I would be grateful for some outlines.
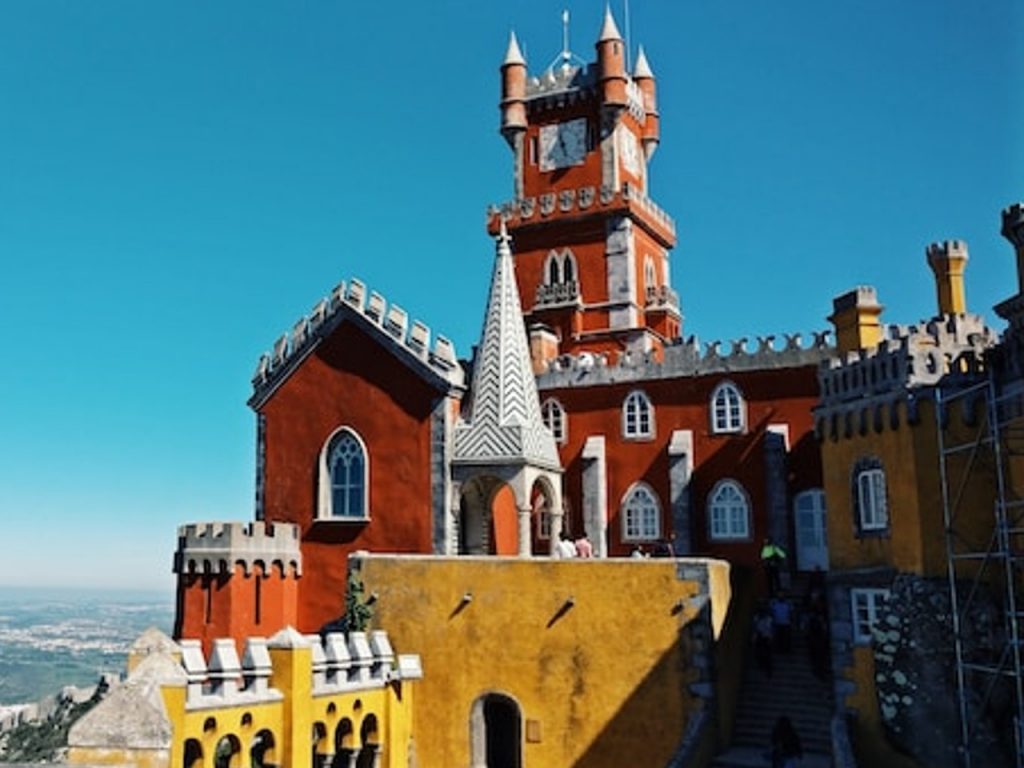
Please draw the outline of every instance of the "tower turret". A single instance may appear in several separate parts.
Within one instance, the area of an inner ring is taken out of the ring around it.
[[[526,100],[527,90],[527,65],[513,30],[510,35],[507,51],[501,67],[502,81],[502,99],[500,105],[502,115],[501,122],[501,134],[513,148],[517,137],[527,130]]]
[[[1013,245],[1016,253],[1019,292],[1024,295],[1024,203],[1016,203],[1003,210],[1001,234]]]
[[[961,314],[967,312],[964,282],[964,272],[968,257],[967,245],[963,241],[954,240],[933,243],[926,248],[926,257],[935,277],[938,307],[938,314],[943,315]]]
[[[883,331],[879,318],[884,307],[878,303],[875,288],[868,286],[860,286],[833,299],[833,314],[828,318],[835,327],[838,351],[842,355],[860,350],[876,348],[883,339]]]
[[[645,117],[642,128],[641,138],[646,158],[649,162],[660,141],[660,120],[657,106],[655,78],[649,64],[642,45],[639,49],[637,60],[634,68],[633,79],[642,94]]]
[[[625,52],[623,40],[610,9],[607,7],[601,32],[596,46],[598,61],[598,76],[603,104],[611,106],[626,107],[628,103],[627,96],[627,75],[625,63]]]

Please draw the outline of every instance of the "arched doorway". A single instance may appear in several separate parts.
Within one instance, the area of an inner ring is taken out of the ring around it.
[[[498,693],[488,693],[477,699],[472,708],[470,720],[472,764],[474,768],[522,768],[522,717],[520,708],[517,702],[509,696]]]
[[[509,485],[496,477],[480,476],[473,479],[463,485],[461,490],[458,547],[459,554],[470,555],[515,555],[519,553],[518,532],[518,515],[515,494]]]

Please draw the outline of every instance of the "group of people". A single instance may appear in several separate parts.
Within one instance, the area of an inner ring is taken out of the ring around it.
[[[554,552],[554,556],[561,559],[578,558],[593,558],[593,547],[586,534],[574,540],[567,532],[563,531],[556,545]]]

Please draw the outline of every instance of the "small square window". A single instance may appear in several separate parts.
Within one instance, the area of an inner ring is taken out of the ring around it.
[[[889,591],[885,589],[867,588],[851,589],[851,615],[853,626],[853,639],[856,644],[870,644],[872,640],[872,631],[877,625],[880,612],[882,606],[889,596]]]

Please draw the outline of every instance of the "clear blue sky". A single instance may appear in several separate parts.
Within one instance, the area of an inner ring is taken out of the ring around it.
[[[252,517],[254,418],[245,405],[257,356],[340,279],[355,275],[455,341],[464,356],[478,334],[493,250],[484,233],[484,207],[511,195],[510,156],[497,131],[498,71],[510,28],[515,28],[535,72],[559,53],[561,8],[572,13],[571,48],[590,60],[604,1],[498,3],[445,0],[412,3],[9,0],[0,5],[0,324],[5,334],[0,381],[0,584],[70,584],[170,589],[175,529],[183,521]],[[935,295],[922,250],[932,240],[956,237],[969,242],[968,302],[983,313],[1014,291],[1013,253],[998,234],[1000,207],[1024,197],[1024,6],[1018,1],[660,2],[632,0],[631,42],[644,44],[659,82],[663,141],[651,167],[652,195],[677,219],[680,243],[672,260],[689,332],[705,340],[825,328],[831,297],[859,283],[877,285],[889,321],[912,321],[933,313]],[[623,30],[622,0],[612,4]]]

